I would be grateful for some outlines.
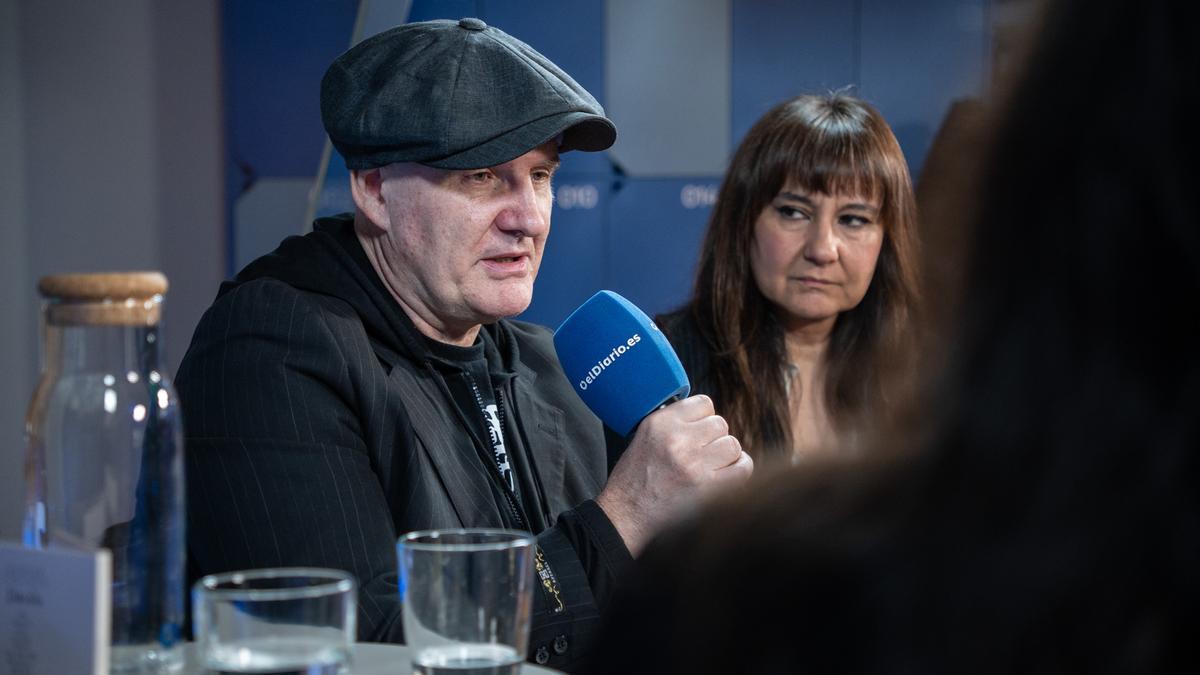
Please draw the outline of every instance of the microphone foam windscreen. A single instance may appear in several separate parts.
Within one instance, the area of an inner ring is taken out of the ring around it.
[[[555,332],[554,341],[560,362],[568,378],[586,405],[610,428],[626,436],[648,414],[673,397],[686,397],[690,390],[690,383],[678,357],[666,338],[647,315],[623,297],[611,291],[603,290],[598,292],[571,314]]]

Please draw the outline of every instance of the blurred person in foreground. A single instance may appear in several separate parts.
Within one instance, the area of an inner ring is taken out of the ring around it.
[[[1193,203],[1200,174],[1195,160],[1199,27],[1183,3],[1068,0],[1050,7],[1027,61],[1030,67],[1002,108],[974,210],[962,217],[973,233],[972,259],[948,367],[912,420],[910,445],[854,463],[833,462],[777,474],[708,508],[650,544],[602,630],[592,673],[1200,673],[1200,489],[1200,357],[1192,329],[1200,315],[1200,226]]]
[[[347,163],[356,212],[318,220],[309,235],[289,238],[224,284],[197,329],[177,379],[187,425],[189,578],[229,570],[281,566],[316,566],[349,570],[359,579],[358,638],[365,641],[403,641],[395,543],[400,534],[419,529],[473,527],[522,529],[538,534],[530,659],[565,670],[585,651],[603,606],[631,559],[660,520],[711,486],[747,477],[753,465],[705,396],[690,397],[647,416],[608,477],[603,425],[582,403],[560,368],[548,329],[507,319],[527,308],[550,226],[553,177],[566,150],[602,151],[614,143],[615,129],[591,94],[534,49],[475,18],[407,24],[364,40],[334,61],[321,84],[321,110],[327,132]]]
[[[739,146],[724,179],[706,233],[692,300],[680,310],[659,318],[660,325],[678,351],[697,393],[710,394],[747,451],[759,462],[797,460],[829,452],[845,452],[860,440],[859,430],[886,417],[891,402],[884,389],[885,369],[911,366],[912,320],[918,302],[914,195],[904,156],[887,122],[872,106],[847,94],[803,95],[777,105],[756,122]]]

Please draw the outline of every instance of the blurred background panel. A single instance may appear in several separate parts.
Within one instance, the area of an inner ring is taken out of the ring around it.
[[[837,2],[826,0],[732,0],[732,134],[739,142],[756,120],[776,103],[801,93],[830,91],[853,85],[859,81],[859,62],[860,2]]]
[[[618,128],[619,138],[608,154],[623,173],[636,177],[662,177],[718,174],[723,170],[730,146],[730,0],[660,0],[649,3],[636,0],[608,0],[606,49],[604,57],[609,87],[608,98],[602,101]]]
[[[618,183],[612,199],[607,240],[606,287],[623,295],[652,316],[682,303],[689,294],[705,225],[719,186],[719,176],[678,178],[627,178]]]
[[[613,182],[604,175],[561,171],[556,178],[554,188],[555,199],[552,235],[547,241],[538,275],[534,303],[522,318],[553,326],[559,323],[598,289],[603,288],[608,275],[606,241],[613,195]]]
[[[904,151],[914,178],[918,176],[933,137],[952,103],[957,99],[978,97],[983,93],[990,48],[985,29],[988,6],[983,1],[931,0],[899,3],[888,0],[859,0],[858,71],[855,78],[859,95],[874,103],[891,125]]]
[[[50,273],[138,268],[161,268],[171,280],[166,313],[166,357],[173,372],[220,281],[288,236],[307,232],[312,217],[350,208],[346,170],[328,145],[319,120],[319,80],[329,62],[357,40],[406,21],[476,16],[529,43],[567,70],[605,105],[620,127],[617,144],[607,153],[568,153],[557,181],[554,226],[527,319],[554,326],[597,289],[611,287],[653,314],[671,309],[686,299],[706,219],[729,154],[756,118],[774,104],[797,93],[845,89],[874,103],[893,124],[915,176],[952,101],[982,96],[991,84],[995,19],[1026,0],[711,0],[246,0],[188,3],[141,0],[0,0],[0,295],[7,322],[0,343],[0,538],[14,538],[19,531],[23,415],[38,370],[36,279]]]

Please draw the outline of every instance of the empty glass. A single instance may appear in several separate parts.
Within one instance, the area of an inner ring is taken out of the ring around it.
[[[307,675],[336,675],[348,672],[351,646],[355,637],[357,585],[350,573],[337,570],[314,568],[268,568],[204,576],[193,586],[193,624],[201,667],[207,672],[226,673],[291,673]]]
[[[398,541],[399,572],[405,639],[413,655],[414,672],[420,675],[478,674],[505,675],[518,673],[528,648],[534,578],[535,539],[530,533],[496,529],[423,530],[407,534]]]

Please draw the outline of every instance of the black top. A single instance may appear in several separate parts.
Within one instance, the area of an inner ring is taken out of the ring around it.
[[[507,374],[500,369],[500,361],[495,347],[482,331],[473,345],[464,347],[427,339],[433,361],[444,376],[461,422],[473,435],[476,446],[481,452],[481,461],[496,465],[495,486],[499,498],[507,501],[511,504],[512,528],[528,529],[529,518],[524,512],[521,496],[522,488],[518,485],[516,465],[528,463],[525,458],[518,459],[512,450],[515,446],[508,440],[497,389],[493,389],[493,382],[504,382]]]
[[[718,401],[709,374],[712,355],[712,349],[691,314],[690,305],[669,313],[658,315],[654,319],[675,350],[688,376],[691,386],[690,395],[705,394]]]

